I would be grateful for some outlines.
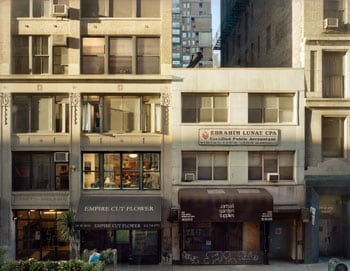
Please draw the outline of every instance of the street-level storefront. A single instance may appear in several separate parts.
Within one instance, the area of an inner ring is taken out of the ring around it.
[[[273,207],[273,198],[271,194],[264,189],[258,188],[251,189],[249,188],[221,188],[217,189],[199,188],[184,188],[179,190],[180,220],[180,238],[181,262],[184,264],[262,264],[267,262],[268,256],[268,229],[269,221],[272,221]]]
[[[306,182],[307,194],[306,198],[310,209],[312,218],[306,229],[306,241],[307,248],[305,252],[307,256],[307,262],[314,262],[318,261],[319,257],[327,257],[350,258],[350,250],[349,246],[350,236],[350,188],[348,184],[349,181],[348,176],[328,176],[306,176]]]
[[[132,196],[128,197],[124,196],[81,196],[75,220],[75,227],[80,230],[81,247],[81,251],[86,249],[91,250],[96,248],[100,251],[110,248],[117,249],[118,262],[136,264],[158,264],[161,260],[161,229],[162,207],[162,198],[153,196],[142,196],[144,197]]]
[[[57,230],[57,221],[66,210],[54,210],[22,209],[13,211],[13,218],[15,222],[16,230],[16,259],[26,259],[31,258],[39,260],[69,260],[69,244],[62,236],[59,230]]]

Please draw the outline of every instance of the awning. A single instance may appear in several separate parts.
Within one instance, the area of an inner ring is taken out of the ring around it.
[[[162,197],[142,197],[94,196],[81,196],[77,212],[75,218],[75,227],[78,229],[159,229],[161,225],[162,211]]]
[[[261,188],[256,188],[252,189],[248,188],[239,188],[235,189],[231,188],[216,189],[196,188],[184,188],[179,190],[180,218],[181,222],[233,222],[256,221],[272,221],[273,205],[273,197],[269,192]]]

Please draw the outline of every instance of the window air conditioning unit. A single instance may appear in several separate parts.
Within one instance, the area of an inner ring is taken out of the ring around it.
[[[68,17],[68,6],[63,4],[54,4],[52,7],[52,16],[55,17]]]
[[[272,182],[275,183],[279,181],[279,173],[267,173],[267,180],[268,182]]]
[[[67,152],[55,152],[54,155],[54,162],[68,162],[69,160],[69,153]]]
[[[339,19],[337,18],[325,18],[324,21],[324,26],[323,24],[324,29],[334,28],[338,28],[339,26]]]
[[[52,45],[55,46],[67,46],[67,36],[65,35],[53,35],[52,38]]]
[[[194,181],[195,179],[195,173],[185,173],[184,176],[184,181],[189,182]]]

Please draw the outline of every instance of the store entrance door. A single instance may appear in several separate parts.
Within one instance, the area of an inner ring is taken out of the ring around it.
[[[213,250],[222,251],[227,251],[242,250],[242,223],[212,223],[212,246]]]

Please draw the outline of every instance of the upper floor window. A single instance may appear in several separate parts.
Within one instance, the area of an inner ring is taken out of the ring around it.
[[[55,153],[49,152],[12,152],[12,165],[13,187],[13,191],[42,190],[69,190],[69,166],[68,159],[58,160],[55,159]]]
[[[82,130],[86,132],[133,132],[156,133],[160,133],[162,128],[162,109],[160,103],[160,97],[156,95],[131,96],[125,95],[102,96],[92,95],[83,95],[82,120]]]
[[[324,0],[324,18],[334,18],[339,20],[338,24],[339,23],[343,22],[344,15],[344,5],[346,1],[340,0]]]
[[[215,122],[228,122],[228,109],[227,94],[215,94],[211,95],[207,94],[182,94],[182,122],[185,123]]]
[[[100,17],[126,17],[124,18],[133,17],[160,17],[160,0],[89,0],[82,3],[81,8],[82,17],[89,17],[93,18]]]
[[[113,74],[160,74],[160,39],[154,37],[150,38],[140,37],[84,37],[82,40],[82,73],[87,74],[102,74],[106,73]]]
[[[274,123],[293,122],[293,106],[294,94],[248,94],[248,102],[249,106],[248,111],[248,123],[264,123],[269,122]]]
[[[343,157],[344,153],[344,125],[345,119],[342,117],[322,117],[322,153],[323,157]]]
[[[345,59],[345,52],[323,52],[323,63],[322,67],[323,73],[323,98],[344,98],[344,92],[345,64],[344,57]]]
[[[227,181],[228,175],[228,152],[189,152],[185,151],[187,152],[182,152],[182,181],[186,182],[195,181]]]
[[[160,153],[156,152],[134,153],[124,153],[114,152],[112,153],[83,153],[83,167],[82,171],[83,181],[83,189],[96,189],[139,190],[160,190]]]
[[[64,74],[68,72],[67,68],[68,66],[68,46],[55,46],[54,39],[57,37],[41,36],[14,36],[12,39],[12,72],[15,74]],[[49,45],[52,38],[52,47]],[[51,57],[52,53],[54,57]],[[50,65],[51,61],[53,65]],[[64,39],[66,38],[61,35]]]
[[[11,1],[12,5],[12,14],[14,18],[23,17],[36,17],[34,18],[43,17],[50,17],[51,15],[52,5],[55,4],[63,4],[68,5],[69,0],[19,0],[21,1],[15,0],[17,1]]]
[[[274,182],[281,180],[294,180],[294,152],[288,151],[283,151],[281,152],[248,152],[248,180],[264,180]]]
[[[68,95],[48,95],[50,94],[42,95],[33,95],[17,94],[13,96],[12,116],[13,132],[16,133],[43,132],[48,132],[65,133],[69,132],[69,99]]]

